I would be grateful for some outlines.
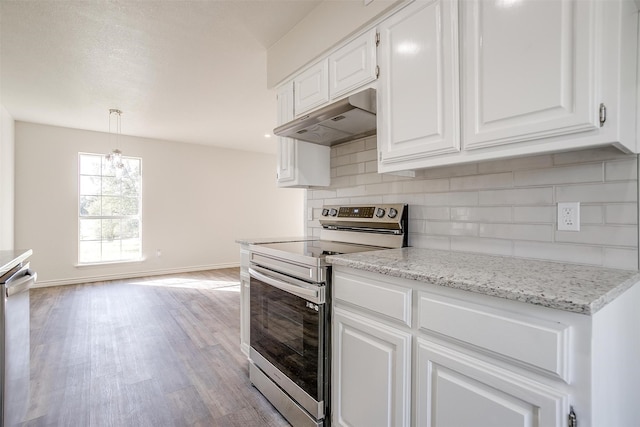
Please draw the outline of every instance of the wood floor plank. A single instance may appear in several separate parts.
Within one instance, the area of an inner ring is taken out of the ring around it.
[[[249,382],[247,359],[239,350],[239,268],[218,270],[35,289],[31,293],[31,402],[23,427],[58,426],[118,427],[209,426],[289,426],[286,421]]]

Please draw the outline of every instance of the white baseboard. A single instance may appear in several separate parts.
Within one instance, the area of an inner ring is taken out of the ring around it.
[[[167,269],[120,273],[74,278],[50,280],[38,281],[31,288],[39,288],[86,283],[115,280],[152,276],[184,273],[200,271],[239,267],[239,263],[228,263],[224,264],[220,264],[188,267]]]

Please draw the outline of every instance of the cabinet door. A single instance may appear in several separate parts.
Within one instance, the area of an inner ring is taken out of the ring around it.
[[[289,138],[278,137],[277,146],[277,182],[280,184],[295,180],[295,148],[294,140]],[[288,83],[277,90],[277,124],[280,125],[292,120],[294,116],[293,95],[293,83]]]
[[[418,426],[441,427],[475,427],[480,426],[503,427],[530,426],[563,427],[569,410],[569,397],[561,391],[520,376],[499,367],[424,339],[418,338],[416,418]]]
[[[380,27],[378,97],[378,122],[379,172],[407,169],[406,165],[434,155],[459,151],[459,121],[458,104],[459,86],[457,28],[457,2],[448,0],[416,1],[388,19]]]
[[[333,394],[332,398],[333,424],[339,426],[360,427],[381,426],[398,427],[410,425],[410,373],[411,335],[358,315],[336,308],[334,312],[333,329]]]
[[[462,2],[462,91],[464,149],[475,149],[591,130],[599,128],[598,105],[596,101],[598,76],[596,64],[597,29],[601,27],[596,22],[598,2],[569,0],[547,1],[526,0],[520,1],[489,1],[472,0]]]
[[[325,59],[320,62],[312,66],[296,77],[294,79],[294,108],[295,116],[299,116],[304,113],[329,101],[328,64],[328,60]]]
[[[372,29],[349,43],[334,53],[329,58],[329,68],[330,96],[332,100],[376,79],[376,30]]]

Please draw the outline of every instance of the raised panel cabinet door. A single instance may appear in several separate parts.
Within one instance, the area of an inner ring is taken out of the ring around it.
[[[330,96],[332,100],[376,79],[376,31],[373,29],[358,37],[329,56],[329,68]]]
[[[511,1],[493,1],[472,0],[462,2],[461,47],[462,68],[463,144],[465,149],[476,149],[598,129],[600,125],[597,99],[598,73],[596,65],[598,9],[603,2],[584,0],[537,1],[533,0]]]
[[[312,66],[294,78],[294,111],[296,117],[317,107],[329,101],[329,93],[328,60],[325,59],[320,62]]]
[[[336,307],[334,314],[333,326],[333,358],[332,362],[333,378],[333,394],[332,398],[333,424],[337,426],[362,427],[378,426],[401,427],[410,425],[410,414],[411,388],[410,373],[411,335],[407,333]]]
[[[379,172],[385,172],[406,169],[407,162],[415,162],[434,155],[459,152],[459,116],[458,107],[459,85],[457,23],[458,2],[447,0],[418,0],[380,24],[380,39],[378,54],[380,73],[378,80],[378,126]]]
[[[288,138],[278,137],[277,144],[277,180],[278,184],[285,183],[295,180],[295,148],[294,140]],[[293,119],[294,115],[293,94],[293,83],[291,82],[280,87],[277,91],[277,124],[281,125]]]
[[[514,373],[510,371],[424,339],[418,338],[416,417],[417,426],[442,427],[564,427],[569,411],[569,396],[561,391]]]

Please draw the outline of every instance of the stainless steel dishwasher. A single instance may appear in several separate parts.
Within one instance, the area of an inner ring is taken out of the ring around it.
[[[2,383],[0,388],[1,422],[1,427],[10,427],[21,424],[28,408],[29,400],[30,352],[30,326],[29,291],[31,286],[36,280],[37,274],[29,269],[29,263],[24,265],[19,264],[0,278],[0,282],[2,293],[2,304],[0,304],[1,334],[0,346]]]

